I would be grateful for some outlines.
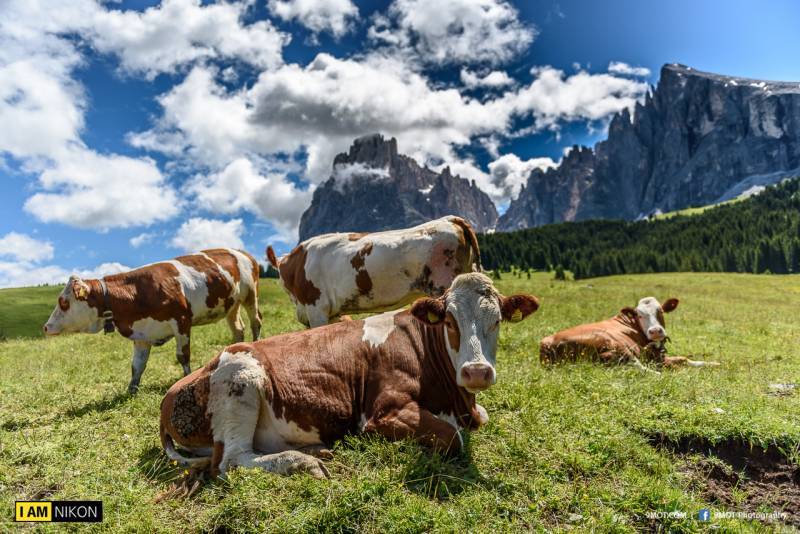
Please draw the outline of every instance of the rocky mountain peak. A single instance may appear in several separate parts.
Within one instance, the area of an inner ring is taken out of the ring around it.
[[[348,152],[338,154],[334,159],[333,166],[359,163],[367,165],[371,167],[389,167],[398,156],[397,140],[394,138],[387,140],[380,134],[375,133],[357,138],[350,147]]]
[[[301,218],[299,234],[301,240],[323,233],[351,231],[376,231],[408,227],[450,214],[464,216],[479,232],[494,228],[498,217],[496,209],[490,198],[472,181],[453,175],[448,166],[439,173],[419,165],[411,158],[399,153],[396,138],[386,139],[381,134],[372,134],[356,139],[347,152],[338,154],[334,159],[332,176],[314,192],[311,204]]]
[[[509,230],[554,222],[600,218],[619,218],[634,219],[658,211],[668,211],[725,200],[751,187],[771,184],[785,177],[800,174],[800,83],[763,81],[703,72],[684,65],[671,64],[662,66],[660,82],[631,112],[627,109],[615,115],[609,123],[608,138],[591,149],[570,152],[558,168],[532,172],[525,187],[498,222],[498,230]]]

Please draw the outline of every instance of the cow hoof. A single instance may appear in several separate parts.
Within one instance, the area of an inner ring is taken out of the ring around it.
[[[328,470],[322,461],[318,459],[314,459],[316,460],[315,465],[311,465],[307,470],[308,474],[317,479],[325,479],[330,478],[330,474]]]
[[[296,451],[292,451],[298,454],[292,454],[292,462],[288,474],[306,473],[317,479],[321,479],[330,478],[330,474],[321,459]]]
[[[300,451],[306,454],[325,460],[332,460],[334,457],[334,452],[322,445],[310,445],[312,446],[301,447]]]
[[[133,395],[132,396],[137,394],[139,389],[139,385],[131,383],[128,387],[128,391],[129,395]]]

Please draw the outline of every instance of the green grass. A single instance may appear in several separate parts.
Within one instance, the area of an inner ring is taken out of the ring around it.
[[[707,205],[682,209],[664,213],[655,216],[654,219],[668,219],[677,216],[692,216],[701,214],[710,209],[725,205],[736,203],[746,199],[748,197],[743,197],[741,198],[737,198],[714,204]]]
[[[132,344],[119,336],[81,335],[50,339],[10,339],[0,344],[0,528],[10,530],[14,499],[103,499],[105,523],[87,528],[129,532],[187,532],[229,529],[256,532],[382,532],[566,530],[591,531],[705,531],[712,526],[691,518],[701,508],[723,509],[720,504],[706,502],[686,471],[686,460],[652,445],[647,437],[660,434],[670,439],[701,438],[715,442],[737,437],[755,445],[777,444],[797,465],[800,439],[800,395],[778,397],[767,395],[768,383],[800,382],[800,325],[796,306],[800,299],[800,276],[766,276],[727,274],[671,274],[624,276],[556,283],[550,274],[536,274],[531,281],[506,275],[496,284],[505,293],[529,291],[542,298],[542,308],[524,323],[503,326],[498,352],[498,384],[478,397],[492,419],[486,427],[468,436],[469,454],[447,461],[410,443],[393,443],[367,436],[349,438],[335,447],[330,480],[318,481],[305,476],[286,478],[252,470],[235,470],[227,481],[209,483],[191,500],[154,501],[180,474],[161,453],[158,437],[159,404],[165,391],[180,375],[172,342],[154,350],[138,397],[126,395]],[[538,361],[538,340],[560,328],[608,317],[646,295],[681,298],[680,308],[666,317],[672,354],[691,354],[721,361],[722,368],[668,371],[660,375],[644,375],[630,368],[582,364],[542,368]],[[0,290],[0,310],[25,306],[12,325],[0,324],[8,332],[36,334],[55,303],[56,290]],[[300,329],[288,300],[274,280],[264,282],[261,299],[266,335]],[[220,323],[193,330],[193,369],[206,362],[230,341],[226,326]],[[761,523],[724,520],[712,523],[723,531],[764,531],[775,528]],[[647,520],[646,511],[685,510],[690,518]]]
[[[0,340],[24,337],[43,337],[42,328],[53,309],[59,294],[63,290],[63,286],[41,286],[32,287],[5,289],[0,290]]]

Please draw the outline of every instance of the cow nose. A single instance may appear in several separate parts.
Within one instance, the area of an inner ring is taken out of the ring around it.
[[[46,323],[43,327],[43,331],[46,335],[48,332],[48,327]]]
[[[648,335],[651,340],[655,340],[657,341],[662,339],[666,337],[665,331],[661,326],[657,326],[655,327],[651,327],[648,331]]]
[[[492,385],[495,381],[495,371],[492,366],[484,363],[474,363],[476,362],[463,365],[460,372],[462,385],[469,390],[477,391],[486,389]]]

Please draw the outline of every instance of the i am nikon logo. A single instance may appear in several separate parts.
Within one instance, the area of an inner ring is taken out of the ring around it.
[[[102,522],[102,501],[15,501],[15,522],[29,522],[33,521],[46,522]]]

